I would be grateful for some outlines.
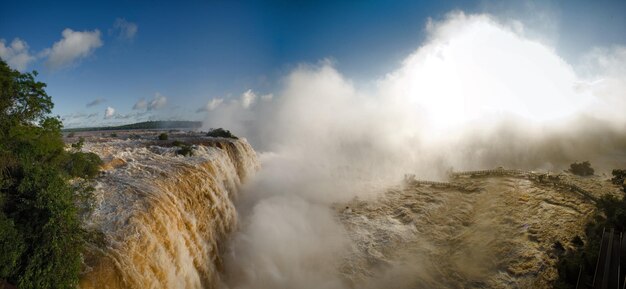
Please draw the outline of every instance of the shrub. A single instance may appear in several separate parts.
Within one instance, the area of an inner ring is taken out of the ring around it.
[[[176,140],[172,142],[172,145],[178,147],[180,147],[184,145],[185,144],[180,141]]]
[[[158,140],[168,140],[168,134],[166,133],[161,133],[160,135],[159,133]]]
[[[67,136],[67,137],[71,138],[75,136],[75,133],[74,132],[70,132]]]
[[[626,178],[626,170],[622,169],[614,169],[612,172],[613,177],[611,180],[613,184],[623,186],[624,191],[626,192],[626,185],[624,182]]]
[[[116,133],[112,133],[111,132],[110,137],[115,138],[118,136]]]
[[[581,163],[576,163],[576,162],[570,165],[570,172],[576,175],[581,176],[589,176],[594,174],[594,170],[591,166],[589,161],[585,161]]]
[[[211,129],[207,134],[207,136],[212,137],[220,137],[227,138],[238,139],[238,137],[237,137],[230,132],[229,130],[225,130],[222,128],[219,128],[215,129]]]

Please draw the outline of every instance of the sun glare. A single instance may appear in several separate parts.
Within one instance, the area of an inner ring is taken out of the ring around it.
[[[492,22],[487,16],[461,16],[466,20],[461,22],[453,21],[442,24],[431,31],[432,41],[419,49],[405,60],[401,69],[387,76],[383,86],[397,98],[404,100],[428,122],[431,129],[439,130],[465,124],[466,122],[501,114],[511,114],[535,122],[545,122],[566,117],[578,111],[593,99],[588,92],[576,89],[576,85],[579,81],[572,67],[566,63],[550,48],[536,41],[529,40],[508,28]]]

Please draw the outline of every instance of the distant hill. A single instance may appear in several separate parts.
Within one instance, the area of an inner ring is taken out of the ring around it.
[[[71,132],[94,131],[124,130],[147,129],[197,129],[202,126],[202,122],[198,121],[145,121],[147,122],[142,122],[125,125],[117,126],[93,127],[75,128],[63,129],[62,132]]]

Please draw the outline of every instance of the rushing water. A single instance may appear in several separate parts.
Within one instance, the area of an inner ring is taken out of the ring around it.
[[[246,221],[236,235],[238,213],[233,202],[243,181],[260,168],[256,153],[246,141],[197,137],[192,136],[184,140],[195,145],[194,156],[180,157],[171,143],[145,140],[110,140],[92,139],[84,149],[99,154],[105,162],[103,175],[96,182],[94,213],[86,218],[88,228],[101,232],[104,239],[91,245],[85,257],[85,269],[80,284],[81,288],[419,288],[548,288],[556,276],[554,243],[572,249],[572,238],[581,234],[595,207],[584,195],[525,176],[509,176],[459,177],[451,179],[451,185],[442,187],[412,184],[391,187],[371,196],[313,206],[289,197],[255,202],[254,211],[246,213],[245,199],[241,200],[239,209]],[[597,197],[606,193],[621,194],[619,189],[601,176],[583,178],[562,174],[563,181],[575,184]],[[263,189],[255,181],[249,185],[248,197],[262,195]],[[276,181],[286,177],[282,169]],[[261,173],[256,181],[267,176]]]
[[[106,162],[104,176],[98,179],[95,194],[95,206],[93,215],[88,218],[88,226],[102,232],[104,237],[103,244],[92,246],[85,259],[86,268],[80,283],[80,288],[216,288],[220,282],[218,273],[222,264],[219,252],[224,238],[236,228],[237,216],[233,201],[239,187],[244,179],[258,169],[256,154],[245,140],[203,139],[198,141],[192,157],[177,156],[175,147],[170,148],[153,145],[144,141],[113,141],[87,144],[86,149],[99,154]]]

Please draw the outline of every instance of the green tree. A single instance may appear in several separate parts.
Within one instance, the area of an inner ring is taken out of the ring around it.
[[[81,226],[79,215],[79,198],[89,191],[88,186],[74,185],[70,186],[68,180],[75,177],[88,178],[97,175],[98,165],[102,162],[97,156],[76,151],[70,152],[65,150],[61,132],[62,122],[56,117],[49,116],[53,107],[52,99],[45,91],[46,84],[35,80],[36,73],[21,73],[8,67],[6,63],[0,60],[0,278],[21,288],[76,288],[81,264],[81,256],[88,234]]]

